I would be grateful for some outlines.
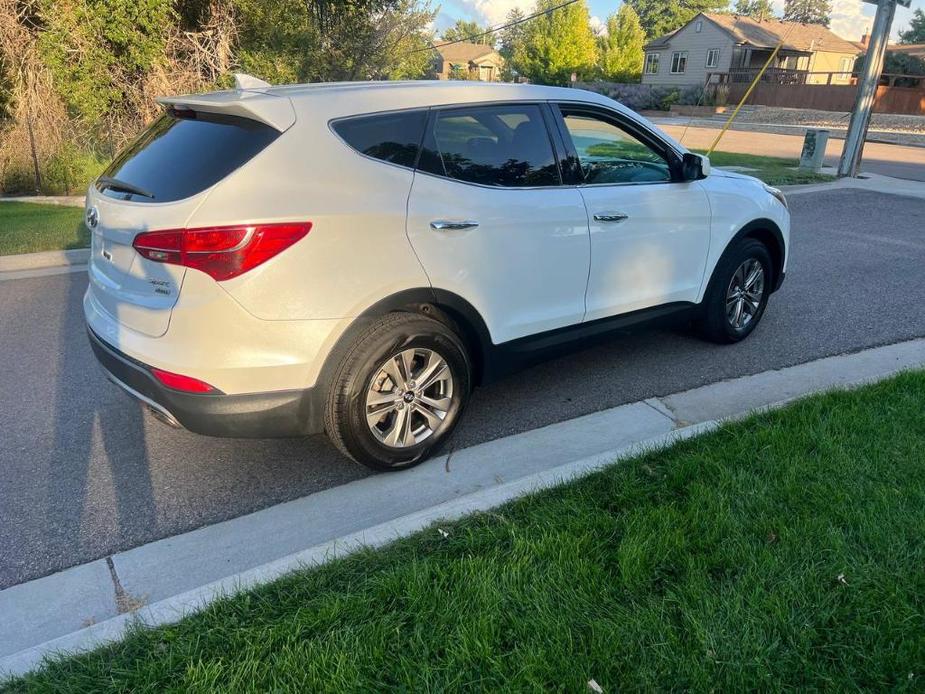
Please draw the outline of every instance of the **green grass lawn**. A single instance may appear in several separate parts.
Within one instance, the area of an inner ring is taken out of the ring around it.
[[[742,171],[742,173],[756,177],[771,185],[786,185],[828,182],[836,180],[835,176],[802,171],[797,169],[799,163],[797,159],[783,158],[715,151],[709,156],[711,165],[719,167],[730,166],[740,166],[755,170],[751,171]],[[706,150],[694,150],[705,154]]]
[[[224,601],[173,626],[137,631],[123,643],[53,664],[40,673],[7,685],[11,691],[330,691],[555,690],[581,692],[592,677],[605,691],[681,689],[726,691],[800,689],[922,689],[925,685],[925,372],[916,372],[855,391],[820,396],[725,427],[717,431],[461,521],[431,529],[379,551],[369,550]]]
[[[8,255],[41,251],[82,248],[89,246],[90,236],[83,222],[83,209],[78,207],[7,201],[0,201],[0,255]]]

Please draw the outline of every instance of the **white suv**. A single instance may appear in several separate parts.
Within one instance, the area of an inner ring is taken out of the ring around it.
[[[376,469],[400,469],[420,462],[449,436],[464,410],[471,389],[555,348],[667,314],[686,315],[709,338],[721,342],[739,341],[754,329],[785,273],[790,220],[783,194],[753,178],[717,170],[623,106],[603,96],[575,89],[467,82],[394,82],[264,87],[161,99],[166,112],[88,189],[86,219],[93,238],[85,311],[92,346],[111,379],[168,422],[207,435],[239,437],[297,436],[324,431],[345,454]]]

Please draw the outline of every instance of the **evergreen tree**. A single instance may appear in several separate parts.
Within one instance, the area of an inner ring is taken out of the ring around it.
[[[505,61],[502,73],[502,79],[509,81],[514,79],[520,74],[515,57],[518,53],[523,51],[525,28],[524,24],[514,24],[523,20],[526,16],[523,11],[515,7],[509,11],[504,21],[505,25],[513,24],[515,26],[509,26],[500,32],[499,52]]]
[[[734,10],[736,14],[749,17],[761,21],[767,20],[773,18],[774,14],[773,7],[770,0],[737,0]]]
[[[590,25],[590,17],[585,0],[580,1],[540,15],[523,25],[525,29],[522,43],[515,52],[514,61],[519,71],[533,82],[544,84],[567,84],[572,73],[576,73],[579,79],[590,76],[594,69],[596,61],[596,40]],[[560,0],[538,0],[536,7],[537,12],[551,9],[561,4]]]
[[[648,38],[654,38],[676,30],[688,22],[698,13],[722,11],[728,7],[729,0],[625,0],[634,9]]]
[[[913,14],[908,29],[899,32],[900,44],[910,44],[925,43],[925,12],[921,9],[916,9]]]
[[[607,34],[599,37],[599,63],[603,79],[616,82],[639,82],[643,68],[645,35],[636,13],[630,5],[624,3],[616,13],[610,15],[607,20]]]
[[[832,5],[831,0],[785,0],[784,5],[784,12],[783,19],[787,21],[793,21],[808,24],[819,24],[828,27],[831,21]]]

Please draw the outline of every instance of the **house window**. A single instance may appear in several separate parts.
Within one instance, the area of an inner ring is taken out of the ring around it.
[[[659,66],[660,53],[647,53],[645,61],[645,74],[658,74]]]
[[[695,24],[695,32],[699,34],[702,30],[702,26],[703,24],[702,19]]]
[[[707,68],[714,68],[718,65],[718,61],[720,49],[709,49],[707,54],[706,65]]]
[[[850,57],[842,57],[840,61],[840,71],[843,73],[849,73],[853,71],[854,62],[854,58]]]
[[[670,72],[673,74],[684,74],[686,67],[688,52],[686,50],[672,53],[672,63]]]

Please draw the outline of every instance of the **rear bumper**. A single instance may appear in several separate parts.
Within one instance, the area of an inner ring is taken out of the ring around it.
[[[301,436],[321,432],[323,428],[321,408],[316,388],[233,395],[220,393],[194,394],[167,388],[154,378],[148,366],[128,356],[101,339],[92,329],[88,328],[88,335],[95,355],[114,383],[152,409],[160,418],[199,434],[221,437],[264,438]]]

